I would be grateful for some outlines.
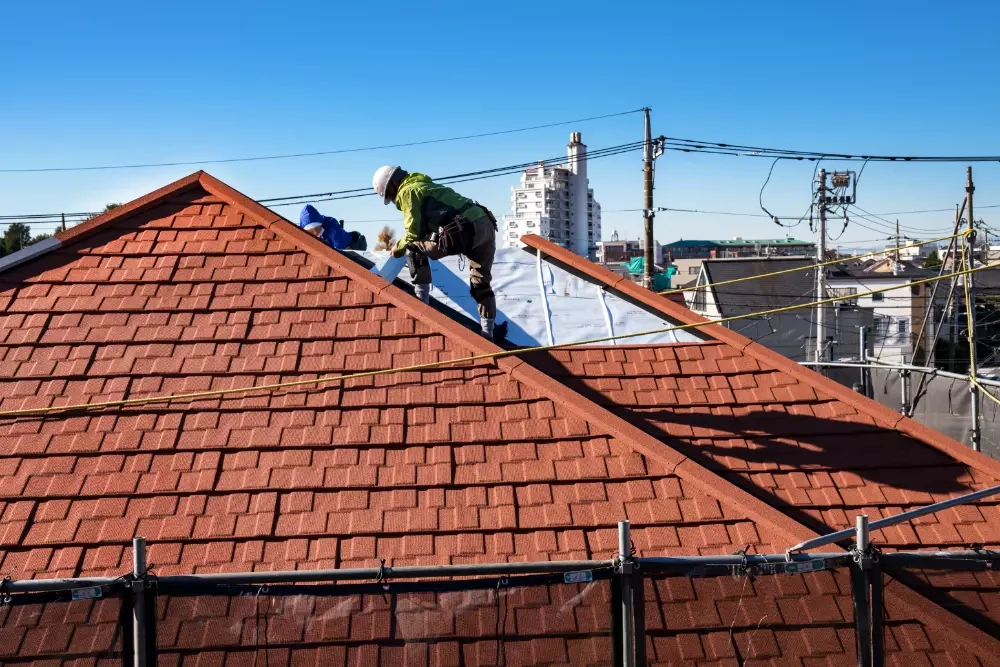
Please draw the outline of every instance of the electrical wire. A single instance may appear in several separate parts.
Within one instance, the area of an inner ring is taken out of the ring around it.
[[[455,183],[507,175],[520,172],[526,169],[539,166],[548,167],[565,162],[566,156],[555,157],[482,170],[433,178],[437,183]],[[257,202],[271,207],[300,204],[306,201],[324,201],[343,198],[353,198],[349,196],[340,197],[340,195],[375,196],[374,190],[369,186],[328,192],[257,199]],[[642,147],[643,142],[631,142],[588,152],[588,160],[612,156],[636,150]]]
[[[562,126],[629,115],[642,112],[643,108],[578,119],[518,128],[443,138],[364,147],[246,157],[184,161],[92,166],[25,168],[0,168],[0,173],[30,173],[80,171],[113,170],[159,167],[188,166],[287,159],[373,151],[378,150],[417,146],[497,136]]]
[[[174,394],[168,394],[136,398],[16,409],[0,411],[0,418],[12,418],[53,413],[116,407],[136,406],[175,401],[188,401],[261,392],[268,392],[297,387],[312,386],[316,387],[333,383],[341,383],[348,380],[432,369],[487,360],[494,360],[536,352],[546,351],[680,331],[686,331],[752,317],[766,317],[775,314],[819,306],[840,301],[843,297],[834,297],[806,303],[764,310],[759,312],[712,320],[699,321],[662,328],[550,345],[496,351],[396,368],[391,368],[336,375],[326,375],[313,378],[266,384]],[[909,285],[914,286],[1000,267],[999,262],[936,277],[912,281]],[[893,286],[855,295],[861,297],[898,288]]]
[[[723,211],[667,207],[657,207],[656,212],[670,212],[742,217],[771,218],[768,214],[760,213]],[[46,222],[57,223],[61,221],[62,213],[50,213],[46,214],[17,214],[0,215],[0,225],[12,224],[6,221],[30,222],[32,218],[47,218]],[[875,214],[879,216],[921,214],[926,213],[953,212],[955,208],[932,209],[886,212]],[[100,212],[66,213],[67,222],[76,217],[87,218],[101,213]],[[602,210],[602,213],[621,212],[634,212],[644,210],[640,208],[628,209]],[[1000,208],[1000,204],[996,205],[977,205],[976,210],[985,209]],[[780,215],[779,218],[790,218],[795,216],[787,215]],[[852,241],[847,243],[857,243]]]
[[[451,184],[515,174],[529,168],[541,166],[548,167],[566,162],[565,155],[551,158],[435,178],[437,182]],[[369,186],[335,191],[259,199],[257,201],[272,208],[280,206],[297,205],[313,201],[326,201],[359,197],[375,196],[374,190]],[[47,218],[44,222],[60,224],[64,214],[67,222],[78,223],[99,213],[95,213],[51,214],[30,214],[18,216],[10,215],[0,216],[0,225],[8,225],[24,222],[38,224],[40,219]],[[608,147],[588,152],[588,160],[599,159],[623,154],[642,148],[644,142],[638,141]],[[375,220],[373,221],[351,221],[354,222],[392,222],[392,220]],[[622,212],[642,209],[621,209]],[[602,212],[618,212],[612,210]]]
[[[942,156],[852,154],[760,147],[672,137],[663,137],[666,150],[710,153],[754,157],[775,157],[780,156],[788,159],[813,160],[831,159],[843,161],[942,162],[1000,162],[1000,155]]]

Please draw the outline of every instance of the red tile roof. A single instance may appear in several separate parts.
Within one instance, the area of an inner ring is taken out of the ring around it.
[[[997,477],[993,463],[715,325],[706,344],[574,350],[431,369],[274,391],[0,420],[0,571],[22,578],[116,574],[128,570],[130,538],[145,536],[157,574],[371,566],[383,557],[389,565],[609,557],[617,550],[616,521],[629,517],[640,556],[729,553],[747,546],[768,553],[843,524],[860,508],[887,511],[980,486]],[[0,411],[259,385],[346,371],[380,369],[488,353],[498,348],[443,314],[431,309],[207,174],[200,172],[59,235],[62,247],[0,275]],[[820,573],[744,585],[727,581],[651,581],[647,617],[652,660],[657,664],[727,664],[735,652],[773,664],[837,664],[854,659],[849,591],[843,577]],[[890,652],[987,665],[1000,641],[896,581],[887,590]],[[580,664],[608,659],[580,616],[569,625],[539,629],[523,612],[521,660]],[[984,503],[969,509],[879,537],[891,546],[954,545],[969,535],[988,542],[994,506]],[[435,650],[459,651],[471,665],[485,649],[475,634],[451,633],[446,642],[415,648],[417,663],[452,664]],[[369,647],[331,635],[332,660],[360,661],[371,650],[393,665],[398,638],[375,633]],[[609,274],[608,285],[678,321],[695,321],[691,312]],[[161,642],[163,664],[182,659],[200,641],[184,635]],[[549,255],[604,281],[600,268],[535,241]],[[391,613],[377,599],[358,602],[376,628]],[[23,633],[0,652],[24,656],[34,650]],[[179,602],[161,623],[191,621]],[[285,652],[279,661],[320,660],[316,647],[306,656]],[[17,623],[0,615],[0,629]],[[224,605],[219,617],[239,616]]]

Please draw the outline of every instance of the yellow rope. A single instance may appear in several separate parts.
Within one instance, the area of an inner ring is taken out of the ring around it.
[[[971,379],[972,383],[979,389],[981,393],[994,402],[1000,405],[1000,398],[998,398],[988,391],[987,391],[986,387],[979,382],[978,379]]]
[[[970,354],[969,375],[970,387],[972,395],[972,401],[978,401],[974,388],[978,388],[992,398],[994,397],[984,390],[976,375],[976,353],[974,336],[975,318],[975,304],[970,301],[970,288],[971,276],[966,272],[963,281],[963,286],[967,315],[967,338]],[[961,256],[961,270],[967,270],[969,265],[967,259],[968,250],[967,237],[963,236],[961,240],[962,251]],[[978,430],[978,423],[973,426]]]
[[[689,330],[754,317],[763,317],[841,301],[845,297],[832,297],[827,299],[702,322],[697,322],[646,331],[616,335],[580,341],[494,352],[397,368],[392,368],[254,386],[127,399],[0,411],[0,418],[5,418],[89,409],[143,405],[153,403],[212,398],[230,395],[283,389],[311,385],[320,385],[349,380],[390,374],[424,370],[490,359],[495,360],[528,353],[546,351],[678,331]],[[957,277],[1000,266],[999,263],[910,282],[911,286]],[[894,286],[856,294],[852,298],[862,297],[899,288]]]
[[[711,283],[667,290],[658,293],[665,295],[697,290],[731,284],[768,277],[783,275],[819,267],[842,263],[847,260],[837,259],[820,263],[786,269],[758,275],[748,276]],[[899,250],[903,250],[958,237],[964,237],[971,232],[966,230],[957,234],[899,247]],[[886,254],[890,250],[882,250],[851,257],[851,260]]]

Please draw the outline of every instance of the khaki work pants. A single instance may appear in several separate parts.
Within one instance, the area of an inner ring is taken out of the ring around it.
[[[474,233],[472,247],[466,255],[469,262],[470,274],[470,291],[477,303],[478,312],[482,318],[496,319],[496,302],[491,288],[492,270],[496,246],[496,230],[487,216],[469,223],[473,225]],[[421,257],[412,256],[408,263],[413,284],[431,284],[431,269],[429,263]],[[428,239],[411,242],[407,247],[410,252],[422,255],[428,259],[440,259],[445,256],[439,249],[436,243]]]

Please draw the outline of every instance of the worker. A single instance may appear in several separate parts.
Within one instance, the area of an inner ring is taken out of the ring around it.
[[[497,225],[494,215],[485,207],[445,186],[434,183],[428,176],[418,173],[410,173],[397,166],[383,166],[376,171],[373,178],[373,188],[386,205],[392,203],[403,213],[405,233],[393,249],[393,257],[401,257],[409,251],[407,263],[417,297],[425,303],[429,303],[431,287],[431,268],[428,260],[461,254],[468,258],[470,273],[470,292],[477,304],[482,335],[493,340],[495,332],[496,308],[495,296],[491,288],[491,273],[495,255]]]
[[[336,218],[320,214],[316,208],[311,205],[305,205],[300,215],[299,226],[307,232],[321,239],[336,250],[349,250],[363,251],[367,249],[367,242],[364,236],[356,231],[348,232]]]

